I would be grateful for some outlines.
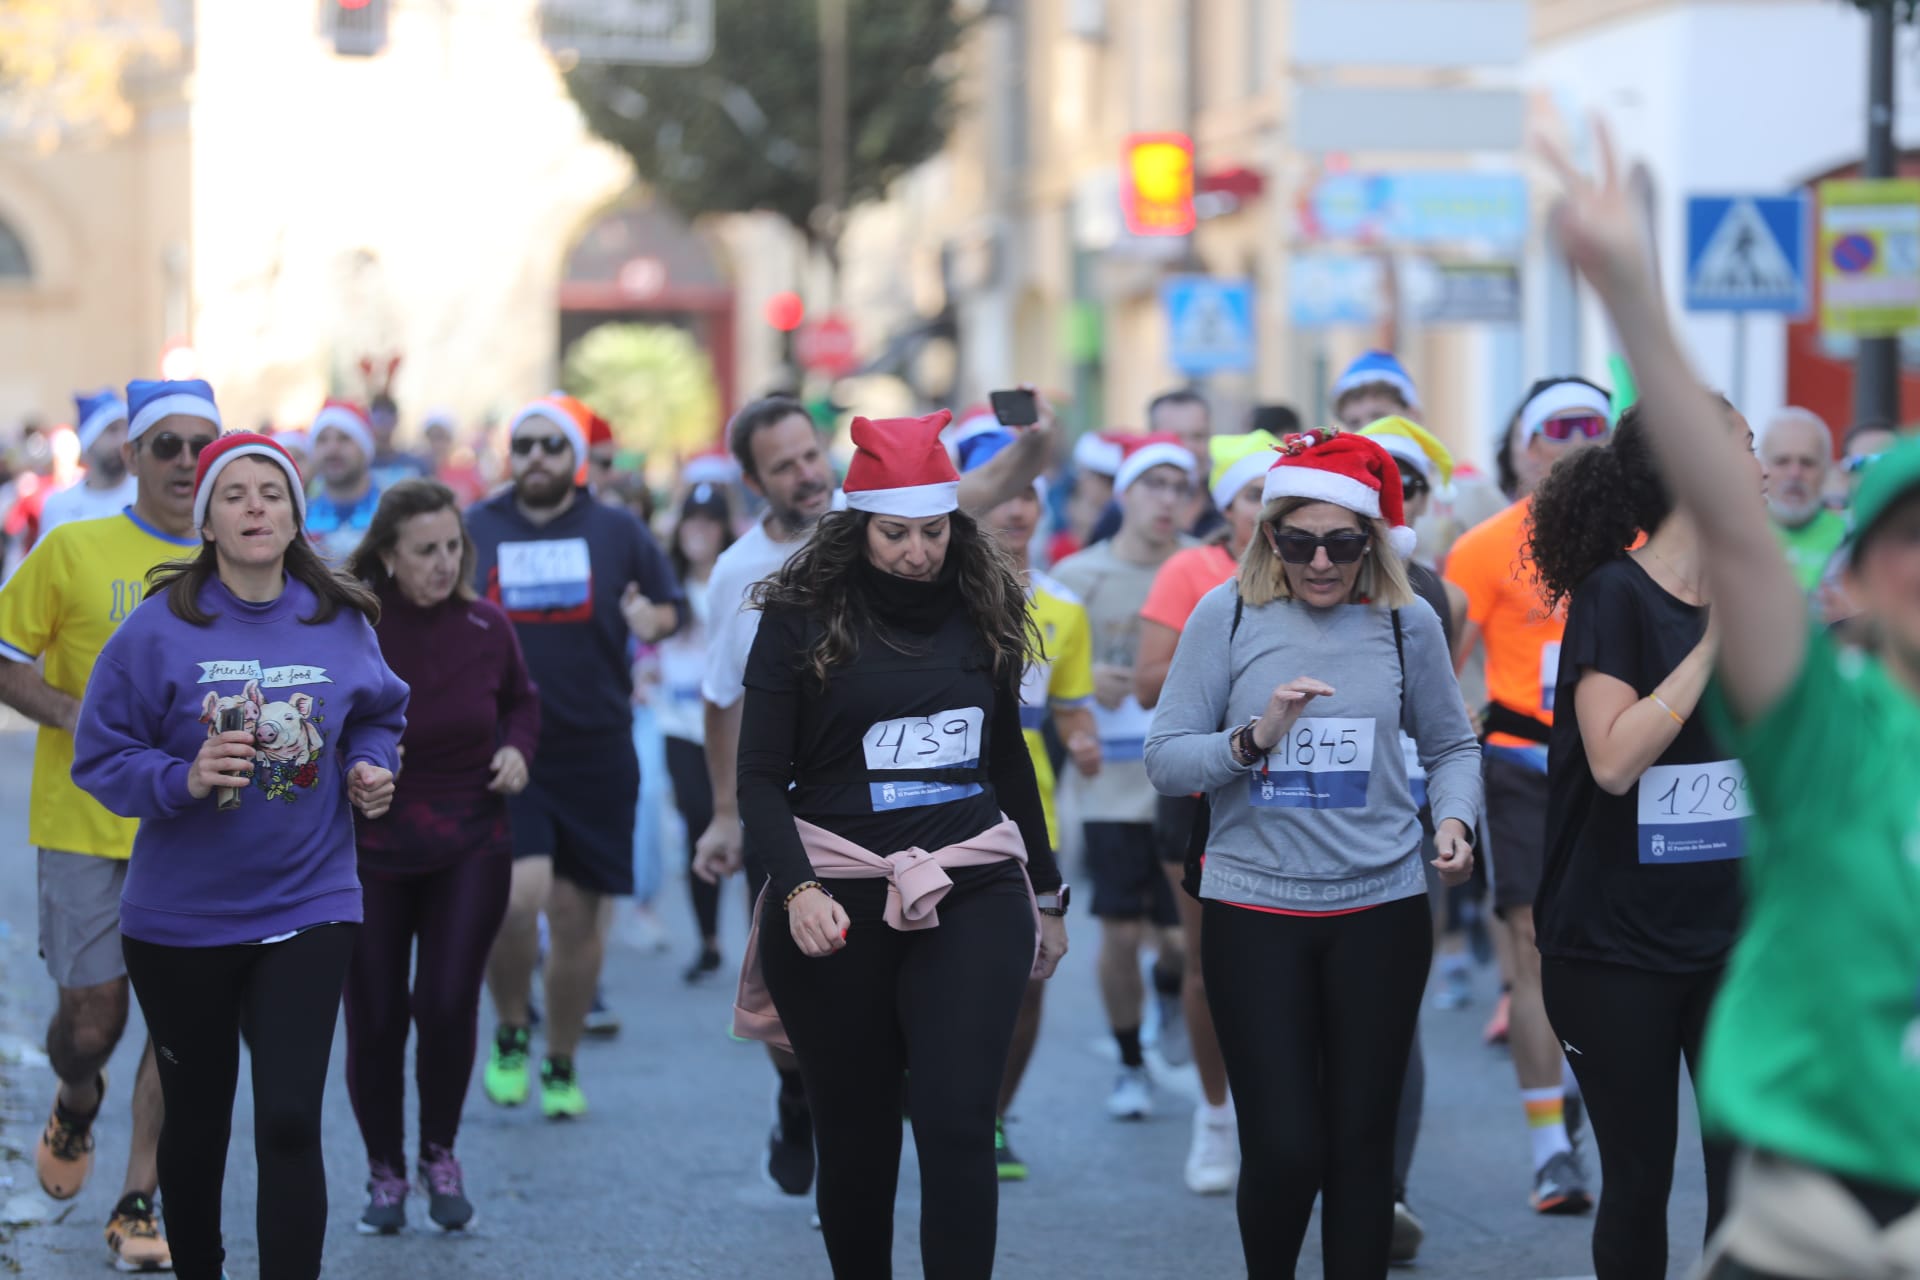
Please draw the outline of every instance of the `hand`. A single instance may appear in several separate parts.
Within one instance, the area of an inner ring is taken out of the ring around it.
[[[628,583],[623,592],[620,604],[623,616],[630,631],[643,642],[650,643],[658,637],[653,613],[654,603],[644,595],[636,584]]]
[[[743,864],[742,836],[737,816],[717,813],[709,826],[697,839],[692,872],[705,882],[716,884],[740,870]]]
[[[1044,980],[1053,977],[1059,963],[1069,949],[1064,917],[1041,914],[1040,919],[1039,951],[1034,976]]]
[[[1300,677],[1275,688],[1265,709],[1251,731],[1252,744],[1264,752],[1270,752],[1293,726],[1313,698],[1333,695],[1335,690],[1321,681],[1308,677]]]
[[[500,747],[490,762],[492,776],[488,787],[490,791],[506,795],[519,795],[529,782],[529,770],[525,758],[517,748],[509,745]]]
[[[1096,776],[1100,771],[1103,759],[1100,743],[1096,735],[1082,731],[1070,736],[1065,745],[1075,767],[1082,776],[1090,778]]]
[[[191,765],[187,782],[189,794],[196,800],[207,798],[215,787],[242,788],[251,785],[252,761],[256,754],[254,735],[250,731],[236,730],[213,735],[204,742]]]
[[[1432,863],[1439,873],[1442,883],[1448,887],[1456,887],[1470,880],[1474,864],[1474,857],[1471,841],[1465,825],[1457,819],[1448,818],[1440,822],[1435,841],[1438,854]]]
[[[1042,392],[1031,384],[1021,384],[1022,389],[1032,391],[1035,397],[1037,415],[1035,424],[1029,430],[1039,431],[1051,435],[1055,432],[1057,424],[1057,415],[1055,410]]]
[[[394,792],[394,775],[389,771],[362,760],[353,766],[348,782],[349,796],[352,803],[369,819],[376,819],[388,812]]]
[[[801,892],[787,908],[790,932],[803,954],[815,958],[828,956],[846,946],[846,934],[851,924],[847,914],[837,901],[820,889],[810,888]]]
[[[1118,709],[1133,692],[1133,673],[1131,667],[1113,664],[1097,663],[1093,665],[1096,701],[1109,711]]]
[[[1618,297],[1622,290],[1650,286],[1652,273],[1640,214],[1619,175],[1610,131],[1596,118],[1592,128],[1600,167],[1597,181],[1581,173],[1557,144],[1541,138],[1535,148],[1560,178],[1563,189],[1549,216],[1564,255],[1604,297]]]

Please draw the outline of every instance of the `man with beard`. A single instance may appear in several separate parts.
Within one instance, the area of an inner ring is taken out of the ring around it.
[[[521,409],[511,426],[510,488],[470,509],[467,519],[476,554],[475,588],[507,610],[540,693],[541,734],[527,789],[509,802],[516,854],[509,905],[489,963],[488,981],[500,1023],[483,1079],[487,1095],[499,1106],[519,1106],[529,1094],[531,976],[539,957],[538,918],[545,911],[551,936],[545,965],[547,1050],[541,1073],[541,1110],[548,1119],[579,1117],[587,1110],[573,1062],[601,973],[611,897],[633,893],[633,842],[640,773],[632,736],[630,637],[649,644],[675,631],[683,620],[684,601],[666,558],[644,526],[629,512],[596,501],[574,478],[587,454],[587,408],[557,391]]]
[[[328,400],[309,426],[313,462],[320,474],[320,487],[308,500],[306,527],[325,560],[342,565],[361,542],[377,508],[382,491],[369,468],[375,451],[373,430],[365,409],[346,400]]]
[[[136,500],[138,486],[123,457],[122,447],[127,441],[128,407],[117,391],[108,388],[92,394],[76,394],[76,434],[86,468],[82,481],[47,497],[40,519],[41,537],[64,522],[117,515]]]
[[[1767,503],[1773,524],[1797,581],[1807,593],[1815,590],[1825,569],[1846,536],[1846,519],[1825,506],[1824,497],[1832,464],[1832,436],[1825,422],[1809,410],[1791,407],[1782,410],[1767,423],[1760,436],[1760,454],[1767,473]]]
[[[702,684],[707,761],[713,789],[714,818],[697,844],[694,872],[711,881],[731,874],[742,866],[742,835],[737,805],[736,770],[745,669],[761,614],[747,606],[752,586],[774,573],[803,547],[823,514],[843,505],[820,434],[804,405],[791,397],[776,394],[746,405],[728,426],[728,444],[746,486],[768,503],[764,518],[719,557],[708,580],[709,637],[707,669]],[[769,1140],[768,1176],[788,1195],[802,1196],[811,1189],[815,1167],[811,1120],[796,1059],[788,1052],[768,1047],[780,1080],[775,1125]],[[1027,489],[1044,466],[1051,448],[1054,418],[1050,408],[1040,400],[1040,423],[960,482],[960,508],[976,515]],[[748,898],[750,905],[759,892],[756,884]]]

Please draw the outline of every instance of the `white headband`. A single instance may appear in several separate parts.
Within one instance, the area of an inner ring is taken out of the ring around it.
[[[1568,381],[1549,386],[1527,402],[1522,411],[1521,436],[1523,442],[1538,432],[1546,421],[1562,413],[1577,409],[1588,410],[1603,417],[1610,416],[1611,405],[1607,394],[1595,386],[1579,381]]]

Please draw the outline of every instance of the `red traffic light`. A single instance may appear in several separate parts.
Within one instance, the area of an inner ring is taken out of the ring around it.
[[[797,293],[790,291],[782,291],[771,296],[765,306],[764,317],[768,325],[782,332],[791,332],[799,328],[805,317],[804,303]]]

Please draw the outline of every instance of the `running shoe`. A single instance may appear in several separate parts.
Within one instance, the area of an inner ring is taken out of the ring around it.
[[[1484,1042],[1491,1047],[1508,1043],[1511,1000],[1510,993],[1503,991],[1492,1015],[1483,1032]]]
[[[472,1223],[475,1209],[465,1194],[461,1167],[450,1149],[434,1144],[423,1144],[422,1155],[416,1167],[422,1188],[429,1196],[429,1218],[445,1231],[463,1230]]]
[[[408,1183],[400,1171],[383,1163],[374,1162],[370,1167],[370,1175],[367,1185],[368,1201],[356,1228],[361,1235],[396,1235],[406,1228],[405,1202],[409,1191]]]
[[[173,1269],[170,1249],[157,1223],[151,1197],[134,1191],[122,1197],[105,1229],[105,1239],[114,1258],[115,1269],[127,1273],[159,1272]]]
[[[1444,1011],[1452,1011],[1466,1008],[1474,1002],[1470,972],[1464,968],[1455,968],[1443,972],[1441,983],[1433,998],[1435,1008]]]
[[[1395,1263],[1407,1263],[1415,1260],[1424,1238],[1424,1227],[1422,1222],[1411,1210],[1403,1197],[1395,1197],[1389,1261]]]
[[[1151,1115],[1153,1108],[1150,1076],[1145,1066],[1133,1067],[1122,1067],[1107,1102],[1109,1116],[1117,1120],[1142,1120]]]
[[[592,1006],[585,1020],[583,1030],[585,1035],[601,1039],[609,1039],[618,1035],[622,1025],[618,1015],[611,1011],[606,1004],[601,990],[597,985]]]
[[[1029,1174],[1028,1166],[1014,1152],[1007,1140],[1004,1117],[995,1117],[995,1154],[998,1177],[1000,1181],[1025,1181]]]
[[[1594,1200],[1586,1188],[1585,1173],[1576,1154],[1571,1150],[1554,1155],[1536,1174],[1530,1200],[1535,1212],[1544,1215],[1570,1215],[1583,1214],[1591,1209]]]
[[[1193,1145],[1187,1148],[1187,1190],[1198,1196],[1222,1196],[1233,1189],[1234,1182],[1240,1175],[1240,1130],[1230,1110],[1225,1116],[1214,1115],[1213,1108],[1204,1105],[1193,1108]]]
[[[803,1197],[811,1190],[815,1172],[815,1157],[811,1114],[803,1095],[790,1099],[782,1093],[776,1099],[776,1124],[770,1133],[767,1175],[784,1194]]]
[[[572,1119],[584,1116],[589,1108],[578,1081],[572,1061],[548,1057],[543,1062],[541,1073],[541,1106],[543,1115],[550,1120]]]
[[[495,1041],[483,1072],[483,1087],[488,1098],[497,1105],[507,1107],[519,1106],[526,1101],[530,1090],[529,1056],[530,1050],[530,1028],[498,1027]]]
[[[718,972],[722,964],[722,957],[717,949],[706,948],[702,950],[699,956],[683,973],[683,981],[689,985],[697,985],[709,976]]]
[[[1191,1045],[1181,997],[1177,995],[1156,995],[1158,1015],[1157,1048],[1163,1060],[1170,1066],[1182,1066],[1192,1061]]]
[[[56,1200],[68,1200],[77,1195],[88,1178],[93,1164],[94,1142],[92,1127],[104,1099],[107,1086],[106,1074],[102,1072],[98,1078],[99,1099],[92,1114],[80,1115],[69,1110],[56,1099],[40,1140],[36,1156],[36,1169],[40,1183],[47,1195]]]

